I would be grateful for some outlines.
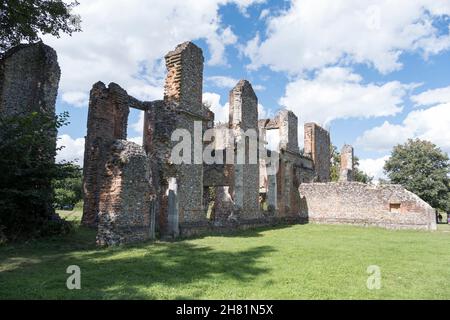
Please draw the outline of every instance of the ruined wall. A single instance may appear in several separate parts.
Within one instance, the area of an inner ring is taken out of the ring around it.
[[[7,115],[11,115],[26,114],[35,111],[42,112],[53,116],[55,112],[55,105],[60,77],[60,69],[57,60],[57,55],[54,49],[42,43],[35,44],[20,45],[6,52],[0,62],[0,113]]]
[[[302,216],[312,222],[335,224],[350,224],[400,229],[415,229],[436,230],[436,220],[434,210],[416,195],[397,185],[385,185],[377,186],[354,182],[345,183],[321,183],[301,184],[299,190],[304,204]]]
[[[285,150],[289,152],[299,154],[298,137],[298,119],[296,115],[291,111],[283,110],[278,113],[277,118],[277,122],[279,123],[280,135],[280,149]]]
[[[125,90],[121,88],[117,84],[111,83],[108,88],[102,82],[98,82],[93,87],[90,93],[90,98],[87,128],[87,135],[85,141],[85,148],[83,172],[84,179],[83,184],[83,190],[84,206],[83,211],[82,224],[86,226],[93,227],[97,227],[100,198],[100,191],[103,181],[106,162],[109,156],[110,148],[113,142],[117,139],[126,139],[127,131],[127,125],[129,110],[129,97]]]
[[[229,186],[219,186],[215,188],[214,218],[214,223],[217,225],[228,222],[229,217],[232,215],[234,208],[234,202],[229,192]]]
[[[273,206],[278,217],[290,217],[297,216],[300,211],[300,198],[297,191],[300,184],[307,182],[313,182],[315,178],[314,164],[311,158],[306,157],[300,154],[298,144],[298,118],[293,112],[286,110],[282,110],[272,119],[264,119],[258,121],[262,143],[267,144],[266,139],[266,130],[270,130],[279,129],[279,150],[278,154],[279,160],[279,165],[278,170],[275,176],[269,176],[263,162],[260,167],[260,190],[266,194],[267,204]]]
[[[353,173],[354,175],[353,168],[354,150],[352,146],[348,145],[344,145],[341,151],[340,175],[339,181],[343,182],[348,182],[353,181]]]
[[[236,219],[254,219],[260,217],[259,202],[259,166],[257,150],[258,128],[258,100],[250,83],[242,79],[230,93],[229,100],[230,109],[229,126],[234,132],[237,147],[241,143],[245,143],[245,164],[239,164],[238,153],[236,157],[234,169],[232,190],[235,209]],[[248,130],[252,130],[254,134],[253,143],[256,143],[256,159],[251,159],[251,140],[243,134]]]
[[[152,227],[151,210],[152,200],[151,179],[151,173],[149,164],[147,160],[147,156],[142,147],[132,142],[121,140],[115,140],[111,147],[110,156],[106,159],[99,199],[98,227],[97,242],[100,245],[113,245],[143,241],[149,240],[152,236]]]
[[[297,173],[300,183],[309,183],[314,182],[315,177],[314,164],[312,160],[313,159],[307,158],[309,157],[302,156],[296,165],[297,169],[298,167]]]
[[[176,112],[170,105],[166,105],[163,100],[148,103],[148,108],[144,115],[144,148],[148,156],[148,159],[152,172],[156,196],[155,207],[157,223],[157,230],[163,234],[167,234],[168,218],[169,177],[176,177],[176,171],[173,165],[170,164],[170,152],[172,147],[172,143],[170,138],[172,133],[176,128]]]
[[[330,182],[330,162],[331,156],[330,143],[331,145],[329,132],[321,127],[314,123],[305,123],[304,148],[304,153],[312,158],[314,165],[316,173],[316,178],[317,182]]]
[[[165,84],[164,101],[167,103],[174,102],[181,105],[183,109],[198,114],[202,105],[203,70],[204,59],[201,49],[191,42],[185,42],[177,46],[175,50],[170,52],[165,56],[166,66],[168,72]]]
[[[54,49],[42,43],[21,45],[11,49],[4,54],[0,60],[0,116],[26,116],[33,112],[37,112],[51,117],[55,117],[55,107],[61,71],[57,59],[57,55]],[[49,164],[54,163],[56,154],[56,140],[57,134],[56,130],[51,130],[42,134],[46,136],[48,144],[53,147],[54,153],[47,159]],[[53,192],[50,179],[42,183],[41,188],[50,196]],[[46,210],[46,216],[50,217],[54,212],[53,205],[49,203]]]
[[[185,42],[166,55],[167,76],[165,86],[164,101],[151,103],[145,117],[144,144],[151,160],[158,186],[157,207],[158,217],[160,224],[160,231],[163,237],[172,237],[179,231],[170,229],[175,227],[169,223],[169,208],[175,208],[178,219],[180,232],[191,226],[207,223],[206,212],[203,206],[203,166],[201,157],[203,149],[202,138],[203,132],[212,125],[213,115],[202,103],[203,64],[204,60],[201,49],[190,42]],[[172,149],[178,142],[171,142],[171,136],[175,129],[183,129],[190,133],[191,143],[191,159],[190,163],[172,164],[170,157]],[[175,207],[169,198],[169,182],[172,178],[177,187],[176,205]]]

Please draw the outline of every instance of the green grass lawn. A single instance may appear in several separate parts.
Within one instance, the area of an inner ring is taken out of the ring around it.
[[[94,246],[95,232],[80,228],[71,236],[0,247],[0,298],[69,299],[268,299],[450,299],[450,227],[442,225],[437,232],[397,231],[347,226],[330,226],[309,224],[247,231],[225,236],[221,235],[203,237],[170,243],[155,242],[117,248],[99,249]],[[81,290],[70,291],[66,287],[66,270],[69,265],[78,265],[81,269]],[[381,268],[382,286],[381,290],[367,290],[366,283],[368,276],[366,268],[371,265],[377,265]],[[80,212],[65,213],[64,217],[79,222]]]

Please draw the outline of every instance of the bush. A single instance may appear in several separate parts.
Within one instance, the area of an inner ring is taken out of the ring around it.
[[[7,239],[3,232],[4,228],[5,229],[1,224],[0,227],[0,246],[6,243],[7,241]]]
[[[55,208],[66,210],[70,207],[70,210],[74,208],[76,204],[82,200],[82,169],[77,165],[67,163],[62,166],[61,170],[61,175],[56,178],[52,183],[54,190],[55,194],[54,203]]]
[[[3,227],[2,236],[10,241],[45,236],[47,231],[53,233],[56,228],[47,225],[54,215],[53,200],[52,180],[64,174],[64,165],[57,165],[54,160],[56,153],[56,133],[58,128],[67,123],[67,114],[65,113],[60,116],[50,116],[36,112],[27,115],[8,117],[0,117],[0,155],[0,196],[0,223]],[[67,227],[61,227],[62,231]]]
[[[69,234],[70,233],[74,230],[74,225],[70,222],[60,218],[56,213],[52,218],[44,223],[41,229],[41,236],[45,237],[49,237]]]

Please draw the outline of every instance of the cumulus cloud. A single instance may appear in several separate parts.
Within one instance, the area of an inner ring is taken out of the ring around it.
[[[43,40],[56,49],[62,72],[60,87],[64,101],[80,106],[85,102],[84,98],[94,83],[100,80],[106,83],[116,82],[140,99],[150,99],[161,98],[162,87],[165,68],[162,59],[169,50],[173,50],[176,45],[187,40],[205,40],[209,47],[210,57],[207,62],[212,65],[226,64],[225,47],[236,42],[237,38],[230,28],[222,26],[219,11],[220,6],[229,3],[234,3],[243,11],[258,0],[155,0],[151,1],[143,0],[79,0],[80,4],[73,12],[81,15],[83,32],[77,33],[72,36],[63,35],[60,39],[48,36]]]
[[[228,122],[229,118],[229,104],[227,103],[224,105],[221,104],[221,97],[219,94],[207,92],[203,94],[203,103],[207,104],[210,108],[211,111],[214,112],[215,116],[215,121],[216,123],[220,122],[223,123]]]
[[[211,76],[206,78],[206,80],[210,83],[219,88],[227,88],[232,89],[237,84],[239,80],[236,79],[231,77],[225,76]]]
[[[83,165],[84,154],[85,138],[74,138],[66,134],[65,134],[58,137],[57,146],[58,148],[63,147],[62,149],[57,152],[56,161],[57,163],[68,162],[73,162],[78,165],[82,167]],[[138,137],[131,137],[126,140],[131,141],[139,145],[142,145],[143,141],[142,135]]]
[[[64,92],[62,95],[62,100],[67,103],[71,105],[79,108],[88,106],[89,99],[89,95],[85,92],[76,91],[73,91],[69,92]]]
[[[261,20],[263,20],[270,15],[270,10],[268,9],[265,9],[261,10],[259,18]]]
[[[364,132],[362,136],[357,139],[356,145],[364,148],[368,150],[383,151],[389,151],[394,145],[403,143],[409,138],[418,138],[432,142],[450,154],[450,132],[448,129],[450,126],[450,103],[445,103],[426,109],[415,110],[409,113],[401,124],[392,124],[387,121],[380,126],[371,129]]]
[[[225,123],[229,121],[229,104],[227,101],[223,106],[221,103],[221,95],[214,93],[207,92],[203,94],[203,103],[204,103],[210,106],[210,110],[215,113],[215,122]],[[266,109],[262,104],[258,104],[258,115],[259,119],[268,118],[272,116],[272,112]]]
[[[219,88],[231,89],[235,87],[239,81],[240,80],[231,77],[225,76],[211,76],[206,78],[207,81],[215,86]],[[266,89],[264,86],[256,84],[252,84],[253,89],[256,91],[261,91]]]
[[[417,95],[412,96],[411,99],[415,104],[417,106],[430,106],[442,103],[445,103],[450,102],[450,86],[447,87],[428,90]]]
[[[339,67],[331,67],[317,71],[312,79],[305,79],[301,78],[288,84],[284,96],[280,99],[279,103],[296,113],[302,121],[308,122],[313,121],[328,127],[331,121],[338,119],[357,118],[365,118],[387,116],[392,116],[402,111],[404,99],[411,85],[406,85],[396,81],[388,82],[384,84],[363,83],[361,76],[352,72],[350,69]]]
[[[143,133],[144,123],[144,119],[145,115],[144,112],[139,112],[139,117],[137,121],[137,122],[131,124],[130,127],[135,133],[139,133],[141,134]]]
[[[127,140],[135,143],[142,146],[143,144],[143,138],[141,135],[140,137],[136,137],[128,138]]]
[[[58,151],[56,158],[56,163],[67,162],[73,162],[81,166],[83,165],[84,152],[84,148],[85,138],[78,138],[74,139],[68,135],[65,134],[58,137],[57,144],[58,148],[63,147],[62,149]]]
[[[249,17],[249,15],[247,11],[247,9],[250,5],[257,4],[262,4],[268,1],[266,0],[234,0],[233,2],[235,3],[239,10],[245,17]]]
[[[380,179],[386,179],[386,175],[385,177],[383,166],[384,167],[385,163],[389,158],[389,156],[385,156],[383,157],[372,159],[364,159],[359,161],[359,169],[366,173],[370,176],[374,176],[374,182],[376,182]]]
[[[294,74],[300,74],[304,71],[318,69],[331,65],[357,63],[366,64],[372,66],[382,73],[387,73],[401,68],[400,56],[406,52],[419,52],[425,57],[450,49],[450,35],[439,31],[433,22],[450,14],[450,2],[446,0],[398,0],[394,3],[390,0],[291,0],[290,8],[277,15],[267,18],[267,31],[262,37],[259,33],[247,43],[242,52],[252,60],[249,67],[255,69],[265,65],[276,71],[284,71]]]

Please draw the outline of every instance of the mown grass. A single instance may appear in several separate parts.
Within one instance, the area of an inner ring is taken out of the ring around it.
[[[76,232],[68,236],[0,247],[0,298],[7,299],[223,299],[450,299],[450,227],[441,225],[438,232],[395,231],[347,226],[310,225],[284,226],[272,229],[261,229],[239,232],[233,235],[215,235],[174,242],[154,242],[117,248],[99,249],[94,246],[95,232],[79,227]],[[81,290],[67,290],[66,285],[66,270],[69,265],[78,265],[81,269]],[[367,268],[370,264],[381,267],[382,285],[381,290],[367,290],[366,283],[368,277]],[[80,212],[62,214],[70,220],[79,221]]]

